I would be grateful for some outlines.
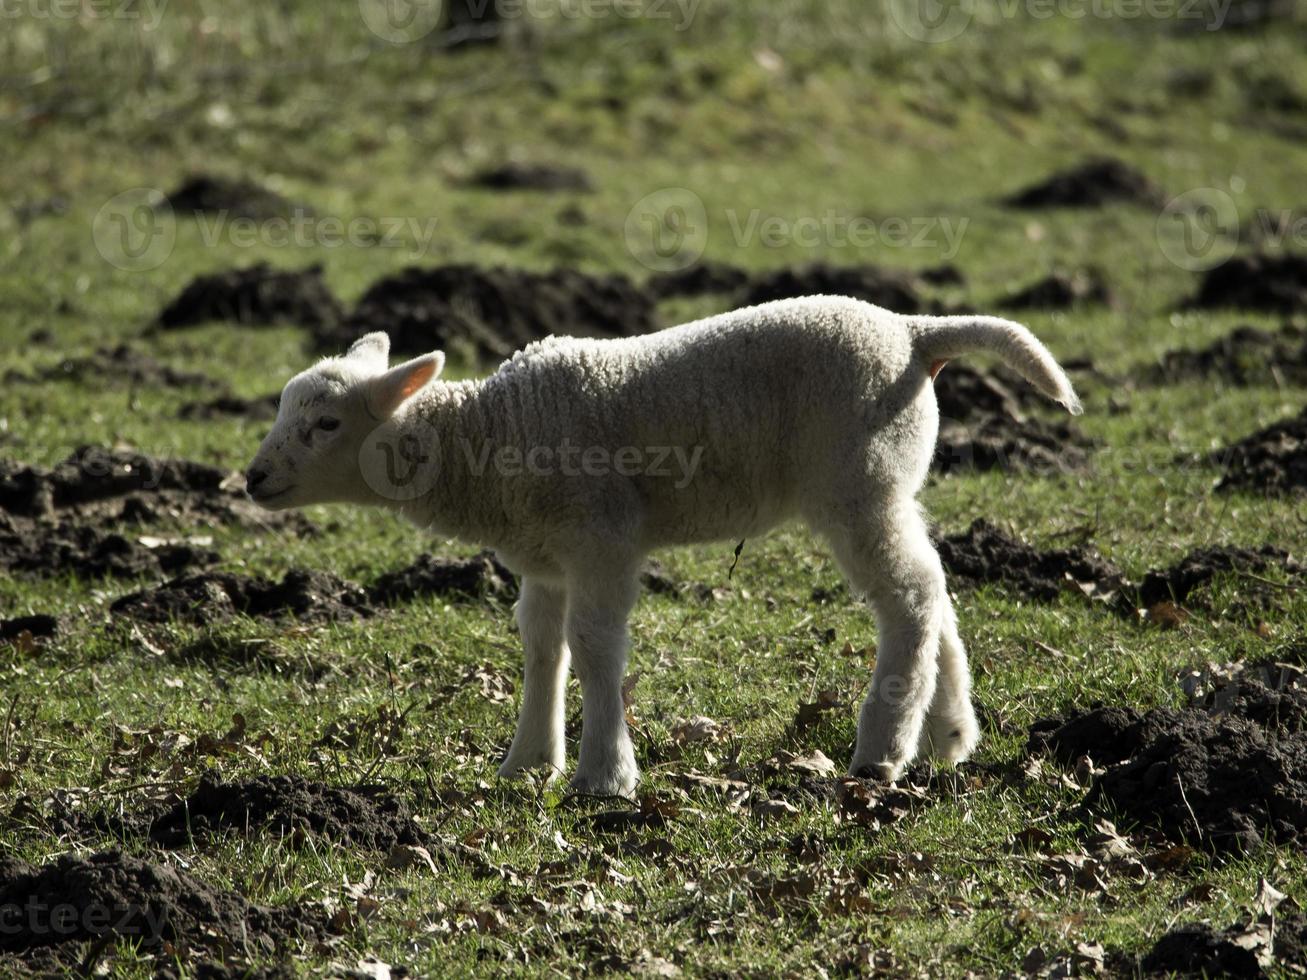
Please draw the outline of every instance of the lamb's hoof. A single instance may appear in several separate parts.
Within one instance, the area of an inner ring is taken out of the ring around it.
[[[850,768],[850,775],[859,778],[871,779],[883,782],[895,782],[901,777],[907,766],[906,761],[894,763],[887,762],[871,763],[854,763]]]
[[[582,795],[601,797],[619,797],[632,798],[639,781],[639,772],[635,768],[629,771],[621,770],[592,774],[577,773],[572,780],[570,785],[572,792]]]
[[[980,740],[981,734],[979,725],[970,707],[960,716],[933,718],[928,719],[928,737],[932,754],[945,761],[955,764],[966,760],[975,749]]]
[[[507,779],[524,779],[530,774],[549,782],[557,778],[562,772],[563,760],[556,761],[551,758],[533,757],[515,757],[511,755],[501,764],[498,770],[499,777]]]

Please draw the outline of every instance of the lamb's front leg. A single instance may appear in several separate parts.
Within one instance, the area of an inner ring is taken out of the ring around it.
[[[576,791],[596,795],[630,795],[639,781],[639,773],[626,724],[622,693],[628,648],[627,617],[638,593],[638,580],[633,571],[624,570],[601,575],[593,571],[569,583],[566,635],[574,668],[583,691],[582,731],[577,772],[571,784]]]
[[[524,576],[516,614],[525,654],[523,697],[515,736],[499,772],[500,776],[516,776],[524,770],[542,767],[550,770],[549,778],[562,772],[565,765],[564,706],[568,664],[568,651],[564,641],[565,591]]]

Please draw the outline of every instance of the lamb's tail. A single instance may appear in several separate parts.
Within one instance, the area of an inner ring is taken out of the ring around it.
[[[1068,377],[1047,348],[1024,325],[1001,318],[985,316],[908,317],[915,349],[934,374],[945,361],[972,351],[989,351],[997,355],[1043,393],[1063,406],[1074,416],[1083,413],[1082,405]]]

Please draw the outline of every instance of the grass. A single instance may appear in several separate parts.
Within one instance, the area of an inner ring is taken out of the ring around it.
[[[1038,545],[1083,535],[1134,575],[1205,543],[1277,544],[1301,555],[1307,534],[1300,502],[1213,493],[1210,467],[1177,463],[1298,409],[1299,389],[1133,386],[1129,374],[1170,347],[1200,345],[1242,322],[1277,326],[1269,317],[1176,311],[1197,277],[1167,260],[1155,213],[1136,208],[1020,214],[995,203],[1003,194],[1096,151],[1122,155],[1172,193],[1203,186],[1229,191],[1241,213],[1300,204],[1304,111],[1266,92],[1307,92],[1307,60],[1288,26],[1260,33],[1186,33],[1152,19],[1006,17],[1003,4],[976,3],[977,24],[948,45],[908,42],[874,6],[849,0],[702,4],[685,32],[653,18],[517,21],[504,47],[458,52],[381,42],[352,6],[177,3],[149,30],[138,20],[18,16],[0,37],[0,120],[9,150],[0,185],[11,204],[61,198],[67,211],[23,222],[0,211],[0,340],[4,369],[30,370],[111,341],[138,339],[166,362],[220,376],[248,397],[274,390],[310,359],[302,329],[211,326],[141,338],[157,309],[197,274],[261,260],[288,267],[323,262],[330,287],[349,302],[374,280],[411,262],[463,261],[646,274],[624,231],[632,206],[660,187],[689,188],[709,217],[705,256],[757,269],[820,260],[923,267],[954,260],[968,278],[958,300],[981,310],[1050,269],[1099,264],[1123,300],[1120,308],[1028,317],[1061,358],[1090,355],[1103,375],[1085,380],[1084,431],[1102,443],[1089,476],[1051,480],[997,472],[932,480],[923,501],[946,532],[985,514]],[[877,832],[838,822],[830,806],[795,797],[798,814],[771,822],[715,793],[691,792],[664,832],[610,836],[590,828],[590,810],[549,790],[496,783],[492,772],[511,735],[514,708],[450,686],[476,664],[515,679],[521,666],[507,607],[417,601],[366,623],[313,628],[258,622],[133,634],[107,621],[107,604],[137,582],[2,578],[0,610],[60,612],[73,628],[39,653],[3,646],[6,798],[72,791],[125,807],[215,767],[228,776],[295,771],[344,784],[368,774],[410,798],[429,827],[477,846],[510,876],[481,879],[456,862],[440,873],[384,871],[380,856],[320,843],[234,838],[184,854],[194,873],[263,901],[353,902],[343,885],[374,873],[377,907],[328,950],[305,950],[306,973],[371,954],[421,975],[572,973],[660,956],[690,975],[806,975],[839,969],[864,945],[897,971],[945,975],[1016,972],[1035,946],[1057,956],[1086,941],[1136,956],[1177,920],[1228,924],[1248,908],[1261,875],[1303,900],[1307,861],[1283,848],[1087,892],[1051,878],[1007,844],[1013,834],[1038,825],[1071,850],[1083,828],[1078,791],[1056,780],[998,778],[1020,770],[1025,729],[1033,719],[1096,700],[1145,705],[1180,703],[1179,672],[1301,643],[1307,599],[1285,589],[1257,616],[1242,613],[1250,583],[1222,580],[1205,612],[1173,632],[1134,626],[1068,599],[1040,606],[991,590],[959,594],[959,612],[989,727],[978,777],[949,779],[907,818]],[[651,793],[677,799],[676,772],[722,773],[790,748],[848,761],[854,711],[837,710],[802,735],[791,730],[797,704],[828,688],[853,699],[866,680],[865,660],[839,651],[874,645],[871,619],[842,593],[822,604],[811,593],[840,583],[830,558],[804,531],[791,529],[748,544],[731,579],[731,543],[663,555],[673,577],[718,588],[711,603],[646,595],[633,618],[637,748]],[[364,217],[403,224],[399,247],[209,243],[196,222],[178,222],[172,254],[149,271],[119,270],[98,254],[92,230],[101,205],[128,187],[167,188],[194,170],[251,177],[342,222]],[[0,388],[0,452],[19,461],[51,464],[81,444],[125,442],[149,452],[244,466],[262,431],[242,422],[182,422],[175,412],[198,391],[129,389],[105,380]],[[225,568],[272,575],[301,564],[364,580],[442,544],[377,512],[313,508],[326,534],[307,539],[212,528]],[[743,242],[731,230],[755,211],[764,218],[967,220],[959,248]],[[593,195],[498,195],[464,186],[463,176],[507,156],[580,163],[596,182]],[[822,875],[860,876],[860,902],[842,909],[817,896],[768,904],[749,873],[787,878],[813,871],[788,845],[801,834],[823,844]],[[33,861],[112,840],[65,840],[18,827],[0,832],[6,846]],[[728,726],[726,741],[676,754],[673,725],[701,713]],[[227,730],[236,712],[248,723],[240,750],[212,758],[168,743]],[[363,723],[395,705],[407,712],[397,741],[383,744]],[[322,742],[324,732],[358,724],[364,735],[347,751]],[[148,975],[149,959],[124,952],[113,961],[116,976]],[[711,312],[711,300],[671,306],[669,316]],[[27,344],[34,330],[50,331],[53,345]]]

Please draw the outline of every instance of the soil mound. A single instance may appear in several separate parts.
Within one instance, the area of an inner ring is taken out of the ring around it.
[[[1039,721],[1031,728],[1029,750],[1049,753],[1068,767],[1085,755],[1107,770],[1096,778],[1085,801],[1089,807],[1105,807],[1139,824],[1157,828],[1172,840],[1192,843],[1217,853],[1249,850],[1265,842],[1307,846],[1307,690],[1295,686],[1274,691],[1254,681],[1240,682],[1238,689],[1214,702],[1221,708],[1197,706],[1180,709],[1159,708],[1145,712],[1125,707],[1098,707],[1086,713]]]
[[[1297,415],[1277,422],[1211,454],[1210,460],[1222,466],[1225,473],[1217,485],[1217,490],[1239,490],[1272,495],[1300,494],[1307,490],[1307,408]]]
[[[218,560],[217,552],[182,541],[174,542],[135,537],[68,520],[46,521],[26,521],[0,512],[0,567],[11,571],[44,575],[76,574],[84,578],[127,577],[161,573],[174,576],[187,569],[212,563]]]
[[[736,293],[744,290],[750,280],[750,274],[742,268],[719,262],[704,261],[679,271],[655,274],[646,281],[645,288],[658,301],[674,298]]]
[[[1248,326],[1241,326],[1206,347],[1195,349],[1176,349],[1163,354],[1159,362],[1142,371],[1143,380],[1156,384],[1167,384],[1196,379],[1219,379],[1233,386],[1284,385],[1307,387],[1307,331],[1295,324],[1287,324],[1275,333]]]
[[[59,630],[59,622],[56,616],[46,614],[34,614],[7,619],[0,619],[0,642],[10,642],[18,639],[26,634],[36,639],[53,637]]]
[[[1165,199],[1164,193],[1142,173],[1120,160],[1112,158],[1095,158],[1068,169],[1056,172],[1047,178],[1005,198],[1003,203],[1011,207],[1027,208],[1076,207],[1100,207],[1119,202],[1152,207],[1162,206]]]
[[[371,600],[381,606],[433,595],[474,598],[493,597],[510,602],[517,596],[517,585],[513,574],[494,557],[493,553],[486,551],[468,559],[445,559],[423,554],[407,567],[380,575],[369,590]]]
[[[232,395],[224,395],[210,400],[188,402],[179,409],[179,417],[186,420],[203,421],[225,418],[242,418],[252,421],[273,421],[276,417],[279,396],[274,395],[252,398],[244,398]]]
[[[1069,590],[1093,601],[1105,602],[1121,614],[1136,617],[1140,608],[1149,609],[1164,601],[1183,605],[1218,575],[1234,572],[1257,573],[1274,567],[1298,577],[1304,569],[1286,552],[1269,546],[1253,549],[1225,546],[1195,548],[1170,567],[1148,571],[1138,583],[1130,580],[1117,566],[1094,551],[1083,547],[1040,550],[1009,536],[984,519],[976,519],[966,532],[941,538],[935,541],[942,561],[950,577],[976,585],[997,583],[1015,592],[1045,602]]]
[[[741,299],[742,305],[752,305],[776,300],[815,295],[844,295],[867,301],[902,314],[932,312],[919,294],[920,279],[908,271],[884,268],[870,265],[838,266],[816,263],[802,267],[777,270],[755,276],[744,290]]]
[[[330,351],[342,351],[362,334],[374,330],[388,331],[393,354],[420,354],[436,349],[465,348],[482,357],[502,359],[523,346],[551,335],[603,337],[631,336],[650,332],[660,327],[651,296],[622,275],[594,276],[566,268],[544,273],[505,268],[485,268],[469,265],[450,265],[431,268],[413,267],[377,282],[366,292],[345,322],[316,331],[317,346]]]
[[[1141,969],[1145,975],[1170,975],[1216,977],[1261,978],[1272,975],[1271,970],[1277,963],[1286,964],[1301,963],[1307,938],[1307,918],[1300,913],[1287,916],[1264,917],[1259,921],[1241,921],[1219,931],[1204,923],[1180,925],[1163,935],[1141,962]]]
[[[1057,272],[1007,297],[1001,305],[1010,310],[1064,310],[1083,305],[1116,305],[1116,297],[1099,269],[1090,268],[1071,273]]]
[[[24,374],[12,369],[5,376],[5,382],[27,384],[63,381],[91,384],[98,388],[108,385],[124,385],[146,387],[183,387],[220,388],[220,382],[204,374],[180,370],[164,364],[126,344],[121,344],[113,347],[100,347],[87,356],[64,359],[57,364],[32,374]]]
[[[1039,600],[1048,601],[1070,589],[1085,595],[1109,597],[1127,589],[1130,585],[1123,573],[1114,565],[1096,553],[1082,548],[1071,548],[1042,551],[1010,537],[984,519],[976,519],[965,533],[942,538],[937,543],[941,559],[950,576],[978,585],[1000,583],[1015,591]]]
[[[312,213],[302,205],[294,205],[282,196],[251,181],[200,174],[189,178],[167,195],[167,202],[179,216],[196,213],[222,215],[228,218],[241,218],[260,220]]]
[[[148,829],[151,840],[165,847],[185,846],[193,839],[224,832],[267,833],[282,836],[307,833],[360,848],[388,852],[397,845],[422,845],[428,837],[417,825],[408,806],[375,784],[341,789],[293,775],[259,776],[245,781],[225,783],[212,773],[206,773],[193,793],[156,818]]]
[[[510,162],[481,171],[473,176],[470,182],[472,186],[504,191],[518,190],[552,192],[566,191],[581,192],[592,192],[595,186],[589,175],[579,168],[560,165]]]
[[[161,585],[122,596],[111,605],[112,615],[158,624],[179,621],[200,625],[228,619],[236,615],[271,618],[288,615],[303,623],[352,619],[370,612],[367,593],[360,587],[326,572],[292,569],[278,582],[226,572],[211,572],[175,578]]]
[[[315,265],[296,271],[274,269],[266,263],[258,263],[253,266],[197,277],[159,314],[157,322],[162,328],[178,328],[214,321],[229,321],[247,325],[266,325],[288,323],[313,327],[323,327],[337,323],[343,315],[343,308],[328,288],[322,276],[322,265]]]
[[[18,954],[111,936],[153,951],[166,943],[182,954],[197,950],[224,953],[232,950],[266,954],[288,946],[298,938],[310,938],[317,932],[315,920],[298,909],[274,909],[253,905],[237,893],[215,888],[174,867],[117,852],[103,852],[87,856],[65,855],[38,868],[12,857],[0,857],[0,913],[6,919],[0,933],[0,950]]]
[[[1275,254],[1259,253],[1235,257],[1205,273],[1198,291],[1187,305],[1193,308],[1229,308],[1287,314],[1307,311],[1307,256],[1289,253]]]

